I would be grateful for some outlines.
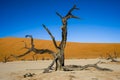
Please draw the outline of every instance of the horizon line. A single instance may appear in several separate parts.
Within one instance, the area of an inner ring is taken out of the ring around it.
[[[102,42],[98,41],[100,42],[95,41],[97,42],[90,42],[92,41],[88,42],[78,41],[70,41],[68,40],[67,42],[80,43],[96,43],[100,44],[98,43],[102,44],[106,44],[104,43],[109,44],[120,44],[120,42],[106,42],[100,41]],[[0,37],[0,39],[5,38],[23,38],[23,39],[26,37],[16,37],[12,36],[8,36],[6,37]],[[53,41],[51,39],[47,39],[37,38],[33,38],[36,40],[46,40]],[[58,42],[60,42],[60,40],[55,40]],[[29,39],[29,38],[25,38],[27,39]]]

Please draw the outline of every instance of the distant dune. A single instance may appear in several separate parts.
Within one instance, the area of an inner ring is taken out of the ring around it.
[[[67,42],[67,45],[65,51],[65,58],[69,59],[73,59],[78,58],[76,59],[85,58],[93,58],[106,57],[107,55],[107,53],[109,53],[113,55],[115,50],[115,52],[118,54],[119,58],[120,56],[120,43],[81,43],[71,42]],[[0,38],[0,62],[3,58],[3,57],[11,55],[11,54],[18,55],[22,54],[28,50],[24,48],[24,42],[26,42],[27,46],[30,47],[30,39],[28,38],[15,38],[9,37],[7,38]],[[56,51],[56,49],[55,49],[53,44],[52,41],[48,40],[40,40],[36,39],[34,40],[35,46],[36,48],[41,49],[50,49],[54,51]],[[52,57],[51,55],[47,54],[43,54],[39,55],[34,56],[38,59],[51,59]],[[24,60],[24,59],[28,60],[32,60],[33,59],[32,55],[34,54],[32,51],[31,53],[21,58],[20,59],[20,60]],[[12,60],[14,59],[15,61],[15,58],[12,58]],[[57,43],[59,43],[58,41]]]

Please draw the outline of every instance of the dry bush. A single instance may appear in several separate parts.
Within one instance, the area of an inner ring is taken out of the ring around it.
[[[118,54],[115,50],[114,52],[110,54],[111,53],[107,53],[107,58],[105,59],[110,60],[112,61],[110,62],[120,62],[116,60],[118,58]]]
[[[3,55],[1,56],[3,64],[4,63],[12,61],[10,59],[10,57],[12,56],[8,55],[9,56],[5,55]]]

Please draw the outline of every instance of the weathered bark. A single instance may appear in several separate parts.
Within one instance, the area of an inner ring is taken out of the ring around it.
[[[53,61],[53,65],[55,61],[56,63],[56,69],[54,70],[59,70],[57,69],[62,70],[63,69],[64,63],[64,51],[66,46],[67,38],[67,20],[71,18],[79,18],[71,14],[73,13],[71,13],[74,9],[78,10],[78,7],[77,9],[75,4],[68,12],[66,15],[67,16],[62,17],[57,11],[56,14],[61,18],[62,22],[62,28],[61,26],[62,33],[62,39],[58,47],[57,43],[56,45],[56,41],[54,37],[46,26],[43,24],[43,26],[48,33],[52,39],[54,45],[57,50],[56,55],[56,57]]]
[[[66,15],[67,16],[62,17],[58,12],[56,12],[59,17],[60,15],[60,17],[62,21],[62,25],[64,26],[61,27],[62,33],[62,39],[60,44],[59,45],[59,50],[58,51],[60,52],[58,52],[60,55],[59,59],[60,63],[60,67],[64,66],[64,50],[66,46],[67,38],[67,20],[71,18],[79,18],[71,14],[73,13],[71,13],[74,9],[78,10],[78,7],[77,9],[75,4],[68,12]]]

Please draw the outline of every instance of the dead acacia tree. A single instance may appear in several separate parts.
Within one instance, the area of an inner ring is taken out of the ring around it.
[[[62,24],[62,28],[61,26],[62,34],[62,40],[61,40],[59,45],[57,45],[55,38],[47,27],[43,24],[44,29],[47,31],[50,36],[57,51],[56,54],[56,56],[53,61],[51,65],[50,63],[50,65],[47,69],[46,68],[44,72],[49,72],[49,71],[54,64],[55,62],[56,64],[55,70],[56,70],[60,69],[58,70],[70,71],[79,70],[77,69],[82,70],[89,68],[89,67],[93,67],[99,70],[106,71],[113,71],[110,69],[106,68],[102,68],[97,65],[99,62],[98,62],[94,64],[88,64],[84,66],[80,66],[76,65],[74,65],[78,67],[77,68],[73,66],[72,67],[70,66],[65,66],[64,63],[64,51],[66,46],[67,38],[67,23],[68,19],[73,18],[80,19],[78,17],[73,15],[72,12],[74,10],[78,10],[80,9],[75,7],[77,6],[75,4],[68,12],[66,15],[67,16],[62,17],[57,11],[56,14],[61,18]]]

